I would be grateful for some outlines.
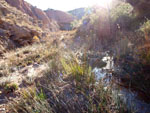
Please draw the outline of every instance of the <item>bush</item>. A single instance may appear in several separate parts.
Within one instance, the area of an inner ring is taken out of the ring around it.
[[[16,91],[18,89],[18,85],[16,84],[6,84],[6,86],[4,88],[5,93],[10,93]]]
[[[111,17],[113,21],[117,21],[119,18],[123,16],[123,17],[127,17],[131,18],[133,16],[131,12],[132,12],[133,8],[130,4],[126,3],[122,2],[124,3],[121,3],[112,9],[111,13]]]
[[[135,17],[132,13],[133,8],[130,4],[122,2],[121,4],[120,2],[117,6],[113,7],[110,13],[110,18],[113,24],[114,23],[116,27],[116,23],[118,28],[119,29],[129,29],[133,28],[137,26],[137,23],[135,23],[134,18]]]
[[[74,29],[80,26],[81,25],[81,21],[79,20],[73,20],[75,21],[71,22],[71,26],[73,30]]]
[[[64,59],[61,60],[61,61],[66,74],[73,76],[74,81],[75,79],[76,84],[79,88],[81,86],[83,87],[84,85],[86,89],[87,87],[94,84],[95,82],[95,76],[93,72],[92,73],[92,68],[89,66],[85,64],[86,65],[82,64],[79,64],[78,60],[70,61],[68,61]]]
[[[45,100],[45,95],[42,90],[40,92],[33,89],[27,89],[29,90],[25,90],[22,94],[22,98],[18,101],[17,101],[12,104],[10,104],[9,109],[10,112],[13,113],[52,113],[51,107],[49,105],[46,99]]]
[[[141,31],[144,33],[146,41],[147,40],[148,40],[150,36],[150,20],[148,20],[145,22],[144,23],[140,28],[140,32]]]

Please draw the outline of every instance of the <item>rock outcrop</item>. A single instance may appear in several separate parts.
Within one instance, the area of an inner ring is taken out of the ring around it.
[[[39,26],[39,20],[35,19],[34,19],[30,16],[24,13],[23,13],[15,8],[11,6],[4,0],[0,0],[0,54],[1,54],[7,50],[9,50],[18,47],[33,43],[33,37],[36,36],[40,37],[45,31]]]

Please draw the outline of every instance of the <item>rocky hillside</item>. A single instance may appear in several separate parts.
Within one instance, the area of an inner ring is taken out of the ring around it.
[[[20,10],[24,13],[28,14],[30,16],[35,19],[41,20],[42,21],[42,25],[40,27],[44,28],[48,28],[51,31],[58,31],[60,25],[60,29],[65,30],[69,30],[70,28],[70,24],[73,20],[73,16],[72,16],[65,12],[56,10],[51,10],[49,9],[45,11],[42,11],[42,10],[35,7],[31,5],[23,0],[7,0],[5,1],[11,5],[11,6],[15,7],[19,10]],[[58,22],[58,26],[57,24]]]
[[[23,13],[15,8],[10,6],[5,0],[1,0],[0,3],[0,53],[1,53],[8,49],[12,49],[16,47],[18,47],[32,43],[34,35],[35,36],[42,36],[42,34],[44,34],[43,30],[41,29],[39,24],[39,20],[34,19],[28,15],[24,13]]]
[[[70,28],[70,24],[74,19],[75,18],[71,15],[65,12],[57,10],[49,9],[45,11],[45,12],[49,18],[51,18],[57,21],[60,26],[62,30],[68,30],[72,28]]]
[[[75,17],[75,18],[80,19],[84,16],[86,12],[85,8],[77,8],[79,9],[75,9],[67,12],[71,14]]]
[[[48,37],[49,33],[52,32],[58,31],[59,29],[64,30],[69,30],[71,29],[70,24],[74,19],[73,16],[67,13],[61,11],[53,10],[49,10],[43,11],[31,5],[23,0],[0,0],[0,54],[1,54],[7,50],[23,46],[28,44],[32,44],[35,40],[38,41],[43,38]],[[35,39],[33,38],[36,37]]]
[[[57,24],[57,22],[48,17],[45,12],[42,11],[42,10],[35,7],[31,5],[23,0],[6,0],[7,3],[12,6],[17,8],[17,9],[30,16],[34,19],[40,20],[39,21],[39,26],[43,28],[44,29],[46,29],[50,31],[58,31],[59,27]]]

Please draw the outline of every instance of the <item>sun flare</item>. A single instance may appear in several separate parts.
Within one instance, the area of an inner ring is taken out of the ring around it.
[[[26,1],[32,4],[33,4],[39,8],[45,10],[49,8],[58,10],[67,11],[82,7],[90,7],[94,5],[98,5],[102,7],[106,8],[110,5],[113,0],[24,0]]]
[[[107,8],[112,2],[112,0],[93,0],[93,4],[101,6]]]

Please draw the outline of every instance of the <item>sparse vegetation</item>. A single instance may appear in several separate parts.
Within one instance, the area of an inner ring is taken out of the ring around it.
[[[12,9],[11,13],[6,14],[5,15],[0,6],[0,15],[2,15],[2,21],[0,18],[0,35],[7,35],[2,43],[6,46],[4,50],[2,44],[2,49],[3,53],[0,53],[0,97],[6,101],[2,102],[9,113],[132,113],[141,112],[146,106],[139,107],[140,106],[128,105],[128,101],[133,101],[121,91],[130,90],[133,94],[137,94],[136,98],[140,102],[140,101],[146,105],[149,105],[150,101],[150,56],[150,16],[142,17],[140,17],[133,11],[139,9],[131,3],[130,4],[123,1],[119,1],[106,9],[98,6],[94,6],[87,10],[89,11],[81,19],[73,21],[71,23],[73,30],[67,31],[50,32],[45,25],[44,27],[43,19],[37,20],[24,14],[23,16],[22,12],[17,9]],[[9,23],[7,31],[11,31],[13,29],[9,29],[14,25],[17,26],[17,33],[21,27],[26,32],[21,33],[13,35],[8,33],[4,33],[4,27],[3,22]],[[25,40],[25,44],[21,45],[19,40],[15,40],[16,35],[21,39],[21,42]],[[5,45],[10,45],[11,43],[15,43],[11,50]],[[7,3],[6,5],[9,11],[11,8]],[[136,111],[136,107],[138,107],[140,111]],[[18,14],[22,17],[14,16]],[[47,26],[53,29],[49,24]],[[31,38],[29,41],[25,38]],[[33,30],[38,31],[38,33],[34,32]],[[7,37],[11,37],[7,41]],[[43,12],[45,16],[47,15]]]
[[[128,3],[123,3],[125,2],[121,3],[120,3],[114,8],[113,9],[111,12],[111,17],[112,21],[116,22],[116,21],[120,22],[121,20],[124,24],[125,21],[121,19],[133,18],[134,16],[132,12],[133,11],[133,7]]]
[[[79,64],[79,60],[76,58],[74,59],[72,60],[74,61],[67,61],[64,59],[61,60],[62,64],[66,74],[72,76],[73,76],[73,78],[75,81],[76,86],[80,88],[81,86],[84,90],[85,89],[90,86],[92,87],[94,85],[95,81],[95,76],[93,72],[92,73],[92,68],[86,64]],[[85,86],[85,88],[83,87]]]
[[[11,93],[17,90],[18,89],[18,85],[14,83],[10,83],[12,84],[6,84],[4,87],[4,92],[7,93]]]
[[[147,19],[146,23],[145,21],[144,23],[140,28],[140,30],[144,33],[146,41],[147,40],[149,40],[150,28],[150,20]]]
[[[49,113],[54,113],[51,110],[51,108],[43,95],[44,95],[43,92],[38,93],[34,91],[36,90],[33,89],[29,89],[25,91],[22,94],[21,100],[17,101],[19,102],[14,102],[14,104],[12,105],[10,105],[10,112],[19,113],[17,112],[21,113],[19,112],[24,113],[42,113],[40,112]]]
[[[12,110],[24,113],[25,111],[32,112],[37,111],[38,109],[39,112],[44,110],[47,113],[52,113],[56,112],[58,113],[65,112],[66,110],[67,113],[72,112],[76,112],[76,108],[78,112],[95,113],[103,112],[102,113],[108,112],[112,112],[121,113],[119,112],[125,113],[128,111],[125,106],[125,105],[121,104],[121,100],[119,100],[119,98],[116,100],[113,98],[111,88],[110,86],[106,87],[102,84],[102,80],[96,85],[92,78],[94,77],[94,73],[93,76],[90,68],[89,70],[89,67],[85,67],[79,66],[77,63],[75,66],[76,68],[73,67],[73,62],[68,61],[64,61],[60,60],[63,65],[65,73],[63,74],[70,74],[65,78],[65,82],[69,85],[70,85],[70,89],[61,89],[58,87],[59,82],[58,79],[53,79],[53,76],[56,76],[55,72],[53,71],[40,79],[41,80],[37,80],[37,88],[40,90],[35,90],[31,89],[24,92],[23,95],[24,101],[20,100],[19,103],[16,103]],[[72,97],[66,97],[65,91],[66,93],[71,93]],[[71,99],[68,105],[66,99],[68,100],[70,98]],[[73,78],[69,78],[72,74]],[[71,62],[67,65],[66,62]],[[75,80],[77,83],[72,82]],[[45,99],[49,100],[48,103]],[[94,85],[90,85],[91,82]],[[52,67],[49,68],[52,69]],[[81,99],[84,98],[84,100]],[[89,85],[88,87],[86,86]],[[76,101],[75,103],[73,102]],[[28,106],[31,105],[30,107]],[[72,107],[74,106],[75,108]]]

